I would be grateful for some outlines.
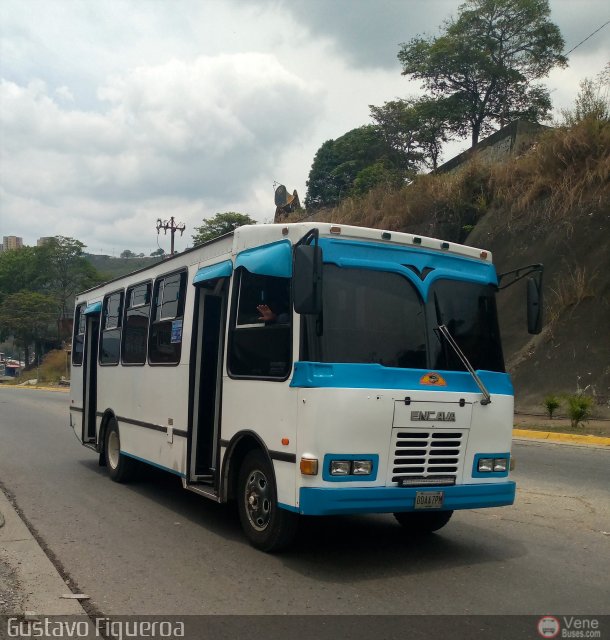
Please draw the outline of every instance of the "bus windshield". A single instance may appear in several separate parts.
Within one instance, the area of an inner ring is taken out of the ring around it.
[[[505,371],[496,312],[494,286],[463,281],[440,279],[432,283],[426,304],[414,285],[400,274],[367,269],[343,268],[327,263],[324,267],[323,308],[321,331],[316,328],[316,317],[305,316],[304,359],[321,362],[348,363],[376,363],[389,367],[452,370],[464,371],[465,367],[437,330],[438,325],[445,324],[475,369],[495,371]]]

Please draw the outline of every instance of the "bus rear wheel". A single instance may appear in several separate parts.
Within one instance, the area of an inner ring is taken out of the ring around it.
[[[265,455],[261,450],[252,450],[246,456],[239,471],[238,482],[238,509],[241,525],[250,543],[255,547],[263,551],[270,552],[278,551],[289,546],[295,537],[298,524],[298,515],[279,507],[277,503],[277,493],[271,464]]]
[[[113,481],[121,483],[129,482],[135,474],[137,468],[137,464],[135,460],[122,454],[120,448],[120,438],[118,425],[116,421],[112,420],[107,427],[104,440],[104,454],[106,466],[110,477]]]
[[[418,513],[414,512],[403,512],[393,513],[396,519],[405,529],[414,534],[422,534],[431,533],[440,529],[448,523],[453,513],[452,509],[447,511],[427,512]]]

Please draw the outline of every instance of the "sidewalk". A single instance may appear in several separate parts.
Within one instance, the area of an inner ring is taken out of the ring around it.
[[[0,489],[0,574],[6,587],[5,591],[0,591],[0,612],[20,616],[25,615],[29,617],[34,615],[49,616],[87,615],[78,600],[61,598],[72,592],[26,526],[4,493]]]

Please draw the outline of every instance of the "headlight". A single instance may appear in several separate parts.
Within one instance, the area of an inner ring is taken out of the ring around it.
[[[497,457],[499,458],[483,457],[477,459],[477,472],[482,473],[486,473],[507,474],[509,467],[509,456]]]
[[[480,458],[478,462],[478,472],[492,472],[494,465],[494,459],[490,458]]]
[[[353,462],[352,471],[353,475],[370,475],[372,472],[372,460],[355,460]]]
[[[498,459],[494,459],[493,470],[495,472],[501,472],[503,473],[507,471],[508,459],[506,458],[496,458]]]
[[[332,460],[330,464],[330,471],[331,475],[335,475],[342,476],[350,475],[351,469],[351,461],[347,460]]]

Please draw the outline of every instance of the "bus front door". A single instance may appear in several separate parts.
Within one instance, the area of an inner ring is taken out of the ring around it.
[[[223,277],[212,290],[198,286],[193,328],[195,347],[191,364],[191,386],[193,390],[191,410],[192,424],[190,450],[190,481],[211,484],[215,484],[216,476],[221,397],[223,343],[226,307],[226,282]]]
[[[97,386],[97,360],[100,318],[98,314],[92,314],[87,316],[83,373],[83,420],[82,443],[96,443],[96,438]]]

